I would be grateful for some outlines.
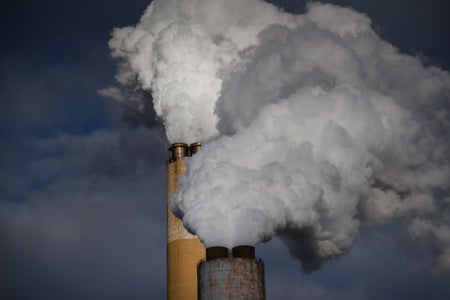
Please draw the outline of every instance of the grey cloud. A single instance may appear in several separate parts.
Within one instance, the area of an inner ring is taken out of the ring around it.
[[[102,97],[109,98],[120,103],[122,110],[122,121],[129,125],[129,127],[135,129],[141,126],[149,128],[163,128],[159,118],[154,110],[152,94],[139,86],[134,77],[126,81],[123,86],[123,90],[113,86],[98,90],[98,92]]]
[[[0,237],[2,244],[0,251],[2,289],[0,293],[1,298],[12,299],[144,299],[149,297],[164,298],[165,273],[153,270],[165,270],[165,238],[164,217],[165,213],[164,164],[164,139],[159,131],[139,130],[122,132],[98,131],[86,136],[75,136],[63,134],[53,138],[27,140],[33,158],[16,164],[2,164],[4,173],[10,176],[25,178],[20,193],[13,191],[17,186],[7,186],[8,182],[2,182],[0,209]],[[9,160],[15,153],[9,152]],[[9,171],[16,167],[16,172]]]
[[[136,294],[136,299],[143,299],[153,293],[163,293],[159,287],[164,281],[163,274],[152,274],[153,269],[164,270],[164,248],[165,234],[159,214],[155,214],[155,210],[162,213],[164,205],[160,201],[163,195],[155,193],[158,182],[149,185],[147,180],[126,185],[122,182],[112,182],[90,186],[83,185],[67,186],[61,190],[53,189],[42,195],[35,195],[36,199],[29,199],[23,204],[5,205],[3,202],[0,208],[1,230],[1,237],[6,246],[0,250],[2,265],[1,277],[4,287],[0,294],[6,299],[34,299],[53,298],[76,299],[123,299],[130,295]]]
[[[450,295],[447,285],[448,276],[441,273],[437,276],[430,271],[429,264],[417,259],[417,257],[426,257],[416,249],[428,245],[427,252],[432,251],[436,252],[438,248],[434,247],[430,248],[431,244],[419,244],[405,234],[403,225],[397,224],[376,228],[362,227],[360,236],[348,254],[335,259],[324,262],[321,270],[307,275],[302,273],[298,264],[293,263],[288,249],[281,239],[276,238],[265,244],[258,244],[257,249],[257,255],[265,259],[268,299],[304,299],[308,297],[313,297],[319,299],[370,299],[387,299],[391,300],[400,299],[447,299]]]

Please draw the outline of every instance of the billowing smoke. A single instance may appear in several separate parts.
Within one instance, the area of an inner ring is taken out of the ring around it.
[[[378,225],[400,219],[406,221],[412,237],[431,236],[441,248],[438,263],[440,268],[450,270],[450,247],[448,210],[450,202],[450,123],[449,119],[450,75],[437,67],[425,66],[418,58],[403,54],[376,34],[368,17],[351,9],[328,4],[309,3],[303,15],[288,14],[267,3],[257,0],[154,0],[137,25],[114,30],[110,45],[114,57],[120,60],[117,78],[120,84],[129,87],[134,81],[136,90],[151,91],[156,113],[163,120],[169,142],[204,142],[202,150],[188,161],[187,173],[180,180],[180,191],[173,199],[173,210],[183,219],[185,226],[200,237],[206,246],[256,244],[279,234],[307,270],[317,268],[321,261],[347,252],[355,240],[361,225]]]

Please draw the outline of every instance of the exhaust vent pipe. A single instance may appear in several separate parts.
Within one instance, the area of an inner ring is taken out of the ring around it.
[[[199,142],[195,142],[197,143],[192,143],[189,147],[189,151],[191,156],[192,156],[198,152],[201,148],[201,143]]]
[[[208,261],[216,259],[224,258],[228,257],[228,248],[224,247],[220,247],[216,246],[218,247],[211,247],[206,249],[206,260]]]
[[[241,246],[237,246],[232,249],[232,256],[236,258],[242,258],[255,259],[255,248],[252,246],[243,245]]]
[[[169,150],[171,154],[170,161],[173,162],[178,160],[189,155],[188,149],[188,145],[184,143],[175,143],[171,145],[168,150]]]

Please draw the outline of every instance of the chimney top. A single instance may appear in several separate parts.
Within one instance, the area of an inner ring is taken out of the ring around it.
[[[206,260],[209,261],[215,259],[223,258],[227,258],[228,256],[228,248],[224,247],[217,246],[215,247],[210,247],[206,249]]]
[[[236,258],[242,258],[255,259],[255,247],[253,246],[245,245],[241,245],[232,248],[232,253],[231,257]],[[216,259],[224,258],[228,258],[229,256],[229,251],[227,247],[217,246],[213,247],[210,247],[206,249],[206,260],[208,261]]]
[[[194,143],[190,144],[189,148],[190,152],[190,154],[191,156],[198,152],[201,148],[202,144],[199,142]]]
[[[239,245],[241,246],[237,246],[232,249],[232,256],[236,258],[246,258],[255,259],[255,249],[253,246],[245,245]]]
[[[171,152],[171,161],[175,161],[184,157],[188,156],[188,145],[184,143],[175,143],[171,145],[168,150]]]

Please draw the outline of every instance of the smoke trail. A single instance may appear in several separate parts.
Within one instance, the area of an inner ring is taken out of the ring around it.
[[[200,140],[205,141],[219,134],[216,128],[217,116],[214,112],[215,104],[219,96],[223,79],[241,58],[239,53],[257,43],[257,34],[264,28],[273,23],[287,24],[292,21],[293,16],[279,13],[275,7],[255,0],[247,1],[234,0],[228,1],[155,1],[147,8],[138,25],[114,30],[109,44],[114,58],[122,59],[119,66],[118,82],[126,86],[132,85],[137,80],[141,88],[152,91],[156,114],[163,119],[169,141],[174,142],[178,141],[193,142]]]
[[[322,260],[340,255],[349,250],[357,235],[360,224],[382,224],[399,218],[412,219],[409,230],[415,238],[431,232],[442,247],[441,267],[449,269],[450,245],[440,232],[449,232],[448,216],[450,171],[450,125],[448,113],[450,93],[450,75],[437,67],[425,67],[418,58],[403,54],[375,34],[367,17],[350,9],[328,4],[310,3],[304,15],[287,14],[264,2],[255,0],[214,1],[188,0],[156,1],[148,7],[137,26],[114,30],[110,45],[114,57],[120,59],[118,82],[125,85],[135,81],[140,89],[152,91],[156,114],[162,118],[170,141],[209,141],[188,163],[188,171],[179,183],[181,191],[173,200],[173,208],[190,230],[198,235],[207,246],[222,245],[255,244],[280,234],[306,270],[317,268]],[[428,224],[424,230],[417,224]]]

